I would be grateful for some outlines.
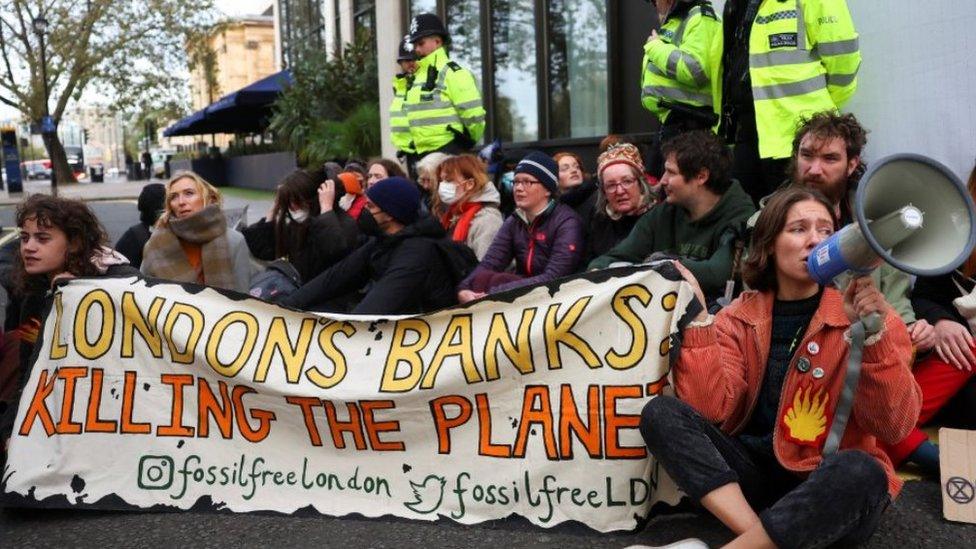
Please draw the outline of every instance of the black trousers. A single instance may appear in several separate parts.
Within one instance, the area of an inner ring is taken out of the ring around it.
[[[867,540],[876,530],[882,513],[890,502],[886,472],[873,457],[859,450],[845,450],[829,456],[805,479],[781,467],[775,459],[757,454],[707,421],[687,404],[673,397],[661,396],[651,399],[642,412],[640,430],[649,450],[683,491],[696,501],[716,489],[731,483],[738,483],[750,505],[758,512],[764,529],[779,548],[811,548],[828,546],[835,543],[858,544]]]

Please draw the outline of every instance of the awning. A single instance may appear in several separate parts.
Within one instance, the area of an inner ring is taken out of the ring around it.
[[[289,70],[283,70],[253,83],[239,90],[224,96],[209,106],[194,113],[178,121],[163,132],[163,136],[202,135],[216,133],[255,133],[265,130],[272,112],[271,106],[281,93],[293,81]]]

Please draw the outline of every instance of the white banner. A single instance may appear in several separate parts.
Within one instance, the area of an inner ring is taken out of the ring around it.
[[[139,279],[77,279],[58,289],[37,345],[36,359],[19,407],[4,484],[5,501],[20,505],[203,509],[292,512],[306,507],[327,515],[397,516],[430,521],[442,516],[467,524],[518,514],[543,527],[574,520],[601,531],[635,528],[656,501],[676,502],[678,491],[648,458],[637,427],[642,406],[667,386],[668,353],[693,294],[670,265],[589,273],[429,315],[383,319],[296,312],[238,294]]]

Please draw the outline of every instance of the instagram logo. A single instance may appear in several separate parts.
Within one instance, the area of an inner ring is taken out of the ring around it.
[[[147,455],[140,458],[137,482],[139,488],[147,490],[163,490],[168,488],[173,484],[174,466],[173,459],[169,456],[161,456]]]

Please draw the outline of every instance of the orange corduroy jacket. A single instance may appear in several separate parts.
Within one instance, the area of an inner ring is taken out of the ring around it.
[[[680,355],[674,370],[675,388],[678,396],[731,436],[745,429],[758,400],[770,349],[774,292],[745,292],[716,316],[714,322],[704,326],[686,328]],[[783,385],[773,440],[774,453],[783,467],[801,474],[812,472],[822,462],[822,451],[845,380],[850,344],[844,337],[851,324],[844,311],[842,294],[826,287],[820,303],[792,359]],[[884,330],[864,346],[862,371],[850,419],[841,443],[841,449],[860,449],[872,455],[886,470],[891,498],[897,497],[902,485],[888,457],[878,446],[878,440],[892,444],[904,439],[916,424],[922,402],[921,391],[911,372],[912,348],[906,326],[892,309],[886,316]]]

